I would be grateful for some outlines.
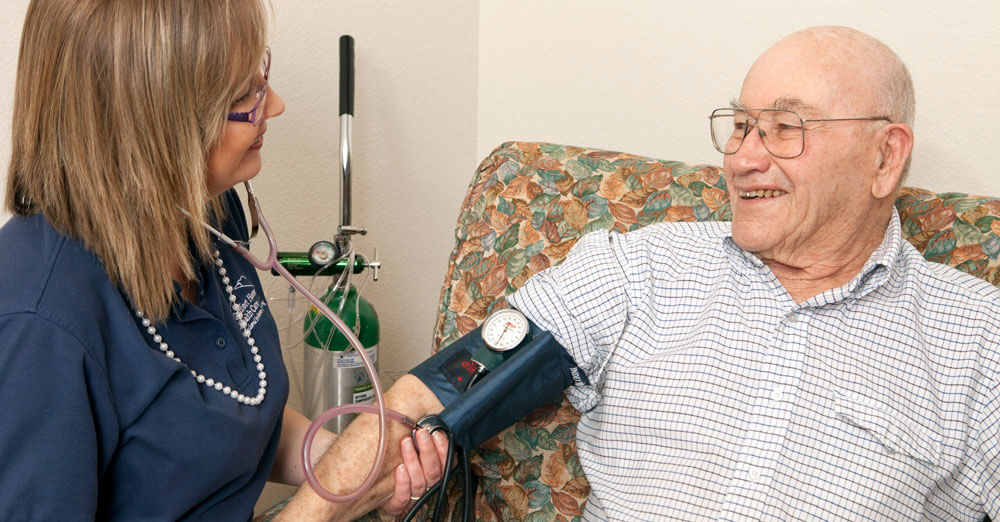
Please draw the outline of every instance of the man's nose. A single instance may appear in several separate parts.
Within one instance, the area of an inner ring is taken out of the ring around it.
[[[762,172],[768,170],[771,159],[771,155],[764,144],[764,133],[757,122],[747,123],[751,125],[740,147],[735,153],[731,155],[730,162],[736,174],[753,172],[757,171]]]

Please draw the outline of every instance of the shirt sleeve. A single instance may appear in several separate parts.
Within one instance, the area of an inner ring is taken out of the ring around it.
[[[0,401],[4,405],[0,426],[0,454],[5,459],[0,468],[0,520],[71,520],[94,519],[98,512],[101,461],[109,459],[115,445],[101,447],[99,433],[104,424],[105,443],[117,437],[117,430],[107,424],[110,408],[105,379],[95,371],[95,366],[80,342],[64,329],[31,313],[16,313],[0,317]]]
[[[582,237],[569,253],[563,263],[536,274],[517,292],[508,297],[509,304],[518,309],[539,326],[551,332],[587,376],[590,384],[573,386],[566,391],[567,397],[578,410],[585,412],[596,406],[599,400],[604,369],[614,350],[630,316],[629,282],[621,260],[625,260],[624,236],[606,231],[598,231]]]

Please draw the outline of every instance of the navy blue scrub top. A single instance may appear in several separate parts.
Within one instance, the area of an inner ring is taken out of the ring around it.
[[[267,393],[260,406],[248,406],[196,382],[189,369],[162,354],[140,323],[124,294],[110,282],[100,261],[80,243],[55,231],[40,214],[29,217],[14,216],[0,231],[0,514],[0,520],[249,520],[274,460],[289,385],[276,330],[255,269],[228,246],[217,244],[244,316],[250,324],[267,373]],[[184,301],[158,331],[180,359],[205,376],[215,378],[251,397],[257,396],[258,372],[214,266],[201,266],[197,306]],[[232,190],[223,197],[229,216],[221,226],[230,237],[246,239],[246,221],[238,198]]]

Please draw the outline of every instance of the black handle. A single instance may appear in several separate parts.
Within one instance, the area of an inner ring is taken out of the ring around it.
[[[352,36],[348,35],[342,35],[339,40],[340,56],[340,115],[349,114],[353,116],[354,110],[354,40]]]

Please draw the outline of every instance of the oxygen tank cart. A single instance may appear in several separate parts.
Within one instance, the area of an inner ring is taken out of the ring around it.
[[[314,243],[308,252],[286,252],[278,254],[280,263],[295,276],[334,275],[334,280],[321,299],[353,328],[377,370],[378,358],[379,324],[375,309],[351,282],[351,276],[370,268],[373,280],[377,281],[380,264],[376,250],[375,259],[370,262],[355,252],[351,244],[351,235],[367,233],[364,228],[351,226],[350,200],[351,153],[354,89],[354,42],[352,36],[340,36],[340,131],[341,223],[333,240]],[[310,307],[304,321],[303,414],[312,419],[338,405],[357,403],[370,404],[374,402],[374,389],[359,354],[351,349],[346,339],[315,307]],[[341,415],[324,424],[327,429],[339,434],[353,419],[354,415]]]

